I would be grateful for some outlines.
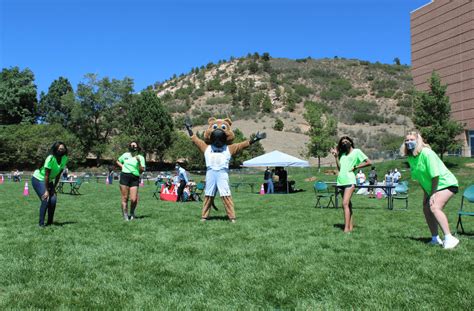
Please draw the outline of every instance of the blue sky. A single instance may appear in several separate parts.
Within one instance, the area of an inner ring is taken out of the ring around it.
[[[61,76],[68,78],[75,88],[87,72],[120,79],[126,76],[134,79],[136,92],[157,81],[163,81],[174,74],[187,73],[191,68],[231,57],[239,57],[251,52],[269,52],[272,57],[300,58],[307,57],[320,58],[337,56],[390,63],[398,56],[402,63],[410,64],[410,11],[430,2],[429,0],[252,0],[159,1],[145,0],[0,0],[0,64],[2,68],[16,66],[22,69],[28,67],[34,72],[39,91],[46,91],[53,80]]]

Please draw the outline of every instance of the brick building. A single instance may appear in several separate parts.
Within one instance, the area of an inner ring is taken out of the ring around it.
[[[446,94],[450,97],[452,118],[465,124],[463,155],[474,157],[474,0],[434,0],[410,13],[412,73],[415,87],[419,90],[427,90],[429,86],[427,82],[434,69],[440,75],[442,83],[448,85]]]

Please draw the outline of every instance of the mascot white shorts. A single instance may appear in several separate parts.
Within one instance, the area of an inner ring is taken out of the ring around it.
[[[218,189],[220,196],[231,196],[231,193],[229,185],[229,178],[227,170],[208,170],[206,174],[206,180],[205,195],[214,197]]]

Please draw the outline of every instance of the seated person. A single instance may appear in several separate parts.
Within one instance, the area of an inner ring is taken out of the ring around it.
[[[20,173],[17,168],[13,173],[13,182],[21,182],[21,178]]]
[[[165,184],[164,185],[163,193],[165,194],[169,194],[171,189],[172,189],[173,185],[173,183],[171,179],[172,178],[168,178]]]

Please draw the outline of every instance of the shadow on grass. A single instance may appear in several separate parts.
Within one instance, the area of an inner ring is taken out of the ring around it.
[[[77,224],[77,222],[75,221],[66,221],[64,222],[53,222],[52,226],[58,226],[60,227],[68,225]]]
[[[474,232],[466,232],[462,233],[460,232],[455,233],[460,236],[468,237],[470,238],[474,238]]]
[[[448,169],[458,168],[456,167],[460,166],[456,163],[454,163],[448,161],[444,162],[444,163]]]
[[[133,217],[136,219],[142,219],[149,218],[152,216],[150,215],[146,214],[148,215],[142,215]]]
[[[425,244],[428,244],[431,240],[431,238],[429,237],[415,237],[397,236],[391,236],[392,238],[401,239],[406,239],[418,242]]]
[[[209,216],[207,219],[207,221],[229,221],[229,218],[226,216]]]
[[[343,224],[337,223],[339,224],[334,224],[333,227],[336,228],[341,229],[339,230],[344,230],[345,225]]]
[[[339,229],[343,231],[345,227],[345,225],[341,223],[337,223],[339,224],[334,224],[333,227]],[[356,226],[355,224],[353,227],[355,231],[356,228],[359,229],[364,227],[358,225]]]

